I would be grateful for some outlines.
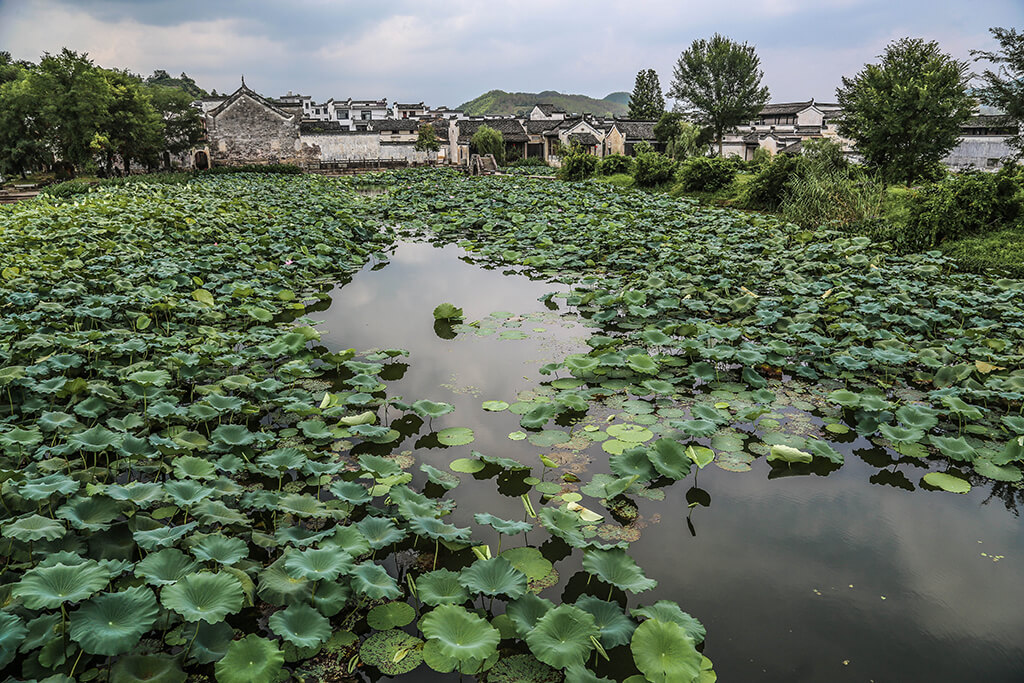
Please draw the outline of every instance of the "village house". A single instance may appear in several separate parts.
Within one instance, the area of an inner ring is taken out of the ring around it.
[[[942,162],[948,167],[958,170],[979,170],[994,171],[999,169],[1005,160],[1012,157],[1016,151],[1009,147],[1008,140],[1018,132],[1017,124],[1006,115],[985,115],[979,114],[970,118],[961,128],[962,133],[959,143]]]
[[[854,152],[850,142],[839,137],[834,125],[834,120],[840,109],[838,104],[817,103],[812,99],[804,102],[770,104],[763,107],[757,118],[725,134],[722,143],[722,157],[737,156],[744,160],[752,160],[757,149],[764,149],[772,154],[785,153],[789,154],[800,153],[803,141],[813,138],[827,137],[841,144],[848,154]]]

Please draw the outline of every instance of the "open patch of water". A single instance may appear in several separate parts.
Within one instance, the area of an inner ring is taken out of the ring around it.
[[[1024,668],[1024,616],[1013,597],[1024,579],[1024,540],[1016,507],[1020,491],[1008,485],[977,486],[963,497],[919,487],[925,463],[895,455],[852,433],[826,438],[845,458],[844,466],[769,466],[762,456],[749,463],[750,471],[732,471],[711,465],[664,489],[663,501],[634,497],[639,517],[629,528],[630,552],[649,577],[660,582],[656,590],[629,598],[629,607],[673,599],[708,627],[705,652],[723,681],[1018,681]],[[411,353],[389,370],[388,394],[450,402],[457,410],[427,423],[406,425],[409,436],[385,452],[412,454],[417,486],[426,482],[417,465],[422,461],[441,469],[474,450],[531,464],[533,476],[543,476],[538,454],[557,455],[561,467],[543,474],[548,481],[573,471],[586,483],[594,473],[608,472],[607,455],[598,442],[582,448],[544,447],[507,437],[520,429],[518,414],[481,410],[483,400],[515,402],[522,392],[537,392],[553,377],[539,374],[542,365],[585,350],[589,331],[577,317],[537,298],[565,286],[469,264],[459,247],[403,242],[389,255],[389,263],[370,265],[332,293],[331,307],[315,316],[325,320],[323,342],[335,348],[404,348]],[[462,484],[448,495],[460,503],[450,520],[497,546],[495,533],[474,523],[473,512],[489,512],[508,519],[522,519],[521,482],[460,475]],[[527,535],[555,563],[560,579],[541,596],[571,603],[586,587],[587,576],[580,571],[580,557],[539,529]],[[435,326],[431,311],[444,301],[463,308],[474,328],[455,334]],[[471,427],[477,439],[468,446],[442,447],[430,434],[445,427]],[[824,439],[821,421],[804,411],[804,404],[779,416]],[[456,680],[423,667],[411,675],[417,680]],[[629,661],[614,652],[604,675],[622,679],[616,661]],[[597,500],[585,496],[580,503],[606,514]],[[556,427],[580,436],[584,425],[579,424]],[[737,425],[736,433],[745,438],[752,425]],[[595,428],[605,422],[604,414],[589,418]],[[607,413],[620,415],[627,406],[617,405]],[[520,535],[505,546],[524,543]]]

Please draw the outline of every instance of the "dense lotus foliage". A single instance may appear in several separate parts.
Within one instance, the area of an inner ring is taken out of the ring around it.
[[[638,605],[635,597],[656,585],[626,553],[627,542],[597,535],[594,510],[553,495],[516,460],[469,451],[473,430],[450,426],[435,433],[438,445],[467,451],[450,469],[480,477],[515,471],[527,484],[522,519],[504,519],[481,509],[475,516],[487,539],[447,521],[460,477],[396,452],[398,444],[452,407],[426,398],[388,396],[387,383],[404,351],[395,347],[362,352],[325,348],[311,317],[328,289],[392,243],[394,215],[428,217],[452,192],[467,192],[458,230],[477,230],[470,215],[489,188],[442,176],[437,196],[415,174],[403,200],[359,197],[347,183],[314,177],[217,176],[178,185],[140,183],[101,189],[67,200],[42,198],[0,210],[0,518],[0,672],[12,680],[217,681],[340,680],[416,675],[421,667],[494,681],[603,681],[595,672],[614,658],[638,681],[714,681],[710,661],[699,653],[705,628],[673,602]],[[572,409],[581,417],[600,395],[583,389],[615,352],[641,385],[614,371],[622,387],[670,397],[679,379],[660,368],[683,368],[685,354],[643,351],[626,337],[564,364],[583,379],[556,404],[532,406],[521,422],[532,442],[550,445],[569,439],[542,428],[558,414]],[[647,449],[647,429],[634,424],[617,429],[617,476],[596,475],[585,492],[611,505],[654,479],[685,477],[694,448],[666,435]],[[539,595],[559,580],[552,561],[520,539],[539,524],[592,575],[587,594],[562,605]],[[536,196],[552,215],[564,200],[546,190]],[[562,258],[524,236],[519,248]],[[439,213],[439,236],[451,229],[451,214]],[[485,410],[502,411],[513,405],[494,399]],[[459,317],[449,312],[440,321],[459,329]],[[568,186],[559,186],[569,199],[587,196]],[[413,488],[414,469],[428,485]],[[505,540],[492,554],[492,536]]]

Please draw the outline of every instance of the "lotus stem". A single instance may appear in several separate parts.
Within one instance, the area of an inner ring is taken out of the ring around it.
[[[439,546],[439,539],[435,537],[435,551],[433,565],[432,570],[436,570],[436,566]]]
[[[195,631],[193,636],[185,650],[181,660],[187,659],[189,653],[193,643],[196,638],[198,634],[199,626],[199,622],[196,622],[195,627]]]
[[[79,648],[79,653],[74,662],[69,674],[69,678],[74,678],[74,673],[81,658],[84,651],[83,649]]]

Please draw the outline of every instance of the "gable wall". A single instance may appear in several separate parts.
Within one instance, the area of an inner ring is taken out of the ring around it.
[[[299,142],[298,116],[283,117],[257,100],[243,94],[223,110],[207,119],[211,155],[214,165],[228,165],[286,163],[302,164],[308,155],[301,152],[302,148]]]

